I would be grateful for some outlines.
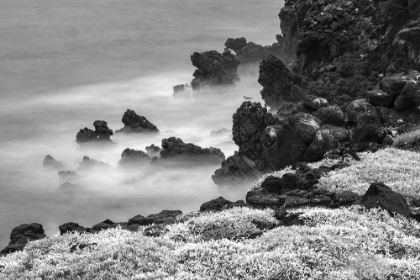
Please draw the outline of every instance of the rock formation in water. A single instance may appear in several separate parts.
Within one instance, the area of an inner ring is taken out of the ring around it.
[[[144,152],[139,150],[135,150],[127,148],[123,151],[121,155],[121,159],[118,163],[119,166],[127,168],[128,167],[140,167],[146,165],[150,163],[150,157]]]
[[[129,133],[155,133],[159,132],[158,128],[150,122],[143,116],[137,115],[134,110],[127,109],[122,118],[122,123],[123,121],[124,127],[121,129],[116,131],[116,133],[122,133],[120,132]]]
[[[43,166],[47,168],[58,169],[58,170],[63,168],[63,164],[59,161],[55,160],[52,156],[48,155],[46,155],[43,161]]]
[[[198,90],[204,88],[216,86],[229,86],[240,80],[237,73],[237,69],[240,61],[226,48],[222,54],[214,50],[198,53],[200,52],[194,52],[191,56],[192,65],[197,68],[193,74],[194,78],[191,82],[192,90]],[[174,87],[174,97],[182,96],[185,89],[185,85],[178,85]]]
[[[243,37],[239,38],[228,38],[225,43],[225,47],[234,51],[236,55],[236,57],[243,65],[247,64],[260,63],[263,58],[271,54],[276,56],[280,56],[282,54],[281,49],[279,43],[273,43],[272,45],[264,46],[257,44],[253,42],[249,42]]]
[[[86,170],[97,169],[107,169],[111,167],[110,165],[103,162],[92,159],[86,156],[84,156],[83,159],[83,161],[79,163],[79,167],[78,169],[82,171]]]
[[[162,140],[162,148],[163,148],[160,152],[160,157],[157,163],[167,164],[171,164],[173,163],[177,166],[188,165],[216,165],[221,163],[225,158],[225,157],[221,150],[213,147],[207,148],[202,148],[198,146],[191,143],[184,143],[180,138],[171,137],[170,138]]]
[[[111,139],[110,138],[113,134],[112,130],[108,128],[107,122],[99,120],[96,120],[93,124],[95,128],[95,131],[85,127],[84,129],[80,129],[76,136],[76,142],[80,145],[86,144],[89,143],[113,143]]]
[[[23,224],[18,226],[13,229],[10,235],[10,241],[7,247],[0,252],[0,256],[4,255],[18,251],[21,251],[27,243],[34,240],[38,240],[46,237],[42,225],[35,223],[30,224]]]

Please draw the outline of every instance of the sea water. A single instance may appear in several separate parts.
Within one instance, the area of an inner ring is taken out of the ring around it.
[[[210,178],[217,166],[189,168],[166,168],[157,170],[146,166],[135,172],[126,172],[117,167],[124,148],[144,150],[150,144],[160,145],[163,138],[174,136],[203,147],[218,147],[229,157],[237,148],[231,140],[230,133],[210,138],[211,130],[232,129],[232,115],[244,100],[243,96],[252,97],[252,101],[261,102],[257,68],[251,70],[240,67],[241,82],[233,88],[206,92],[200,97],[173,99],[173,85],[190,83],[194,69],[189,58],[194,51],[223,50],[227,38],[245,37],[250,41],[265,45],[275,42],[275,35],[280,33],[278,13],[284,2],[277,0],[96,0],[0,0],[0,192],[0,247],[7,246],[12,228],[24,223],[41,223],[48,235],[57,234],[59,225],[70,221],[89,227],[108,218],[115,222],[125,221],[138,214],[146,215],[166,209],[178,209],[185,212],[197,210],[202,203],[221,195],[230,200],[244,199],[247,187],[235,192],[222,194]],[[79,129],[86,127],[93,129],[94,120],[106,120],[111,129],[116,130],[123,126],[120,118],[127,109],[134,110],[157,126],[162,133],[155,135],[113,135],[112,140],[117,143],[111,147],[81,148],[75,141],[75,136]],[[44,168],[41,163],[47,154],[64,163],[65,169],[76,171],[84,155],[111,164],[110,169],[93,171],[78,177],[76,188],[71,192],[59,190],[61,182],[56,171]]]

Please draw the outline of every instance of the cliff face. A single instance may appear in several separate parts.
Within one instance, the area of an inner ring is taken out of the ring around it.
[[[242,142],[235,140],[240,150],[233,156],[228,158],[214,174],[213,179],[218,186],[236,183],[237,179],[254,179],[260,174],[280,169],[289,165],[294,166],[299,162],[313,162],[321,159],[326,155],[336,158],[346,154],[358,157],[355,153],[368,150],[375,151],[384,146],[391,145],[398,130],[402,131],[405,124],[420,122],[420,25],[420,0],[356,0],[352,1],[332,0],[287,0],[280,13],[282,35],[276,37],[282,53],[278,57],[271,55],[264,57],[260,64],[259,82],[263,87],[261,94],[266,104],[283,120],[275,119],[269,124],[259,121],[258,132],[249,137],[248,118],[238,120],[237,115],[246,112],[245,108],[255,108],[264,113],[264,119],[269,119],[271,114],[259,104],[242,105],[233,118],[233,129],[244,127],[241,134],[252,140],[245,150]]]
[[[381,80],[381,76],[411,69],[420,70],[420,22],[419,18],[420,0],[401,0],[375,1],[356,0],[352,1],[310,0],[288,0],[279,14],[283,36],[277,37],[286,58],[284,61],[294,73],[302,75],[302,86],[308,93],[326,98],[331,102],[340,104],[344,103],[347,99],[361,97],[366,90],[371,90]]]

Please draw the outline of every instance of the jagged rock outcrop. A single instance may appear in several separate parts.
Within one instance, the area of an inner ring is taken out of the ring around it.
[[[123,121],[124,127],[121,129],[114,132],[118,133],[155,133],[159,132],[158,128],[144,117],[144,116],[137,115],[134,110],[127,109],[122,118],[122,123]]]
[[[122,152],[120,161],[118,163],[119,166],[127,168],[128,167],[140,167],[150,163],[150,158],[145,152],[138,150],[131,149],[127,148]]]
[[[108,128],[107,122],[99,120],[96,120],[93,124],[95,128],[95,131],[85,127],[86,128],[82,129],[77,133],[76,138],[76,142],[80,145],[86,144],[89,143],[113,143],[111,139],[110,138],[113,134],[112,130]]]
[[[43,161],[43,166],[48,168],[57,169],[61,169],[63,168],[63,164],[59,161],[55,160],[52,156],[48,155],[46,155]]]
[[[225,43],[225,47],[234,51],[238,60],[243,64],[252,63],[259,63],[262,59],[270,54],[276,55],[277,56],[281,56],[281,51],[279,43],[273,43],[272,45],[264,46],[257,44],[253,42],[249,42],[243,37],[239,38],[228,38]]]
[[[182,166],[183,164],[190,165],[194,165],[198,164],[201,165],[205,165],[209,164],[211,165],[220,164],[225,158],[225,157],[221,150],[213,147],[207,148],[202,148],[198,146],[191,143],[184,143],[181,139],[174,137],[170,137],[170,138],[162,140],[162,148],[163,148],[160,152],[160,157],[157,163],[160,164],[172,164],[174,163],[178,166]]]
[[[10,241],[7,247],[0,252],[0,256],[22,250],[28,242],[41,239],[46,237],[44,230],[42,225],[37,223],[30,224],[23,224],[18,226],[13,229],[10,235]]]
[[[260,65],[258,82],[263,86],[263,90],[261,92],[262,98],[271,110],[275,111],[285,102],[292,102],[296,103],[303,100],[305,96],[305,92],[300,88],[300,78],[290,72],[290,71],[279,58],[273,55],[269,55],[263,59]]]
[[[216,51],[208,51],[200,53],[196,52],[191,56],[192,65],[197,68],[193,74],[194,78],[191,83],[193,90],[196,90],[208,86],[233,85],[235,81],[239,81],[239,78],[237,74],[237,68],[240,63],[238,59],[229,51],[225,50],[222,54]]]

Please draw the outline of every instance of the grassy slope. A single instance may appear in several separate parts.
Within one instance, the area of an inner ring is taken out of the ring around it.
[[[377,210],[367,212],[357,206],[345,209],[333,210],[316,208],[299,210],[305,212],[306,226],[277,227],[254,239],[231,240],[235,236],[246,236],[258,231],[252,220],[277,223],[272,210],[256,210],[244,208],[235,208],[219,213],[188,214],[180,217],[178,223],[166,227],[166,233],[159,237],[148,237],[144,235],[145,226],[135,233],[119,229],[107,230],[95,235],[68,234],[63,236],[55,236],[29,243],[23,251],[0,258],[0,279],[335,279],[420,279],[420,223],[400,217],[391,217],[385,212]],[[319,183],[323,187],[335,190],[351,190],[362,194],[373,180],[382,181],[403,194],[418,197],[420,170],[416,163],[420,162],[420,154],[391,148],[372,154],[363,152],[361,162],[351,162],[352,166],[329,174]],[[70,253],[70,248],[76,244],[93,244],[82,249]],[[274,174],[280,176],[286,171],[280,171]]]

